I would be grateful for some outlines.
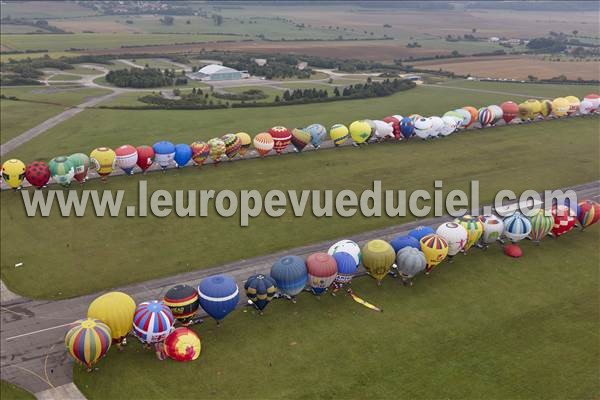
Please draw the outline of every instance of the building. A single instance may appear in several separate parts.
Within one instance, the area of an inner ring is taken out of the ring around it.
[[[196,72],[187,74],[188,78],[194,80],[211,81],[234,80],[241,79],[248,76],[247,75],[246,71],[238,71],[234,69],[220,65],[214,64],[205,66]]]

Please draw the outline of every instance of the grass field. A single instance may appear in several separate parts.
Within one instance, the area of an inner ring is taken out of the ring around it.
[[[3,380],[0,380],[0,397],[5,400],[32,400],[36,397],[24,390],[14,385]]]
[[[38,33],[49,32],[44,29],[38,27],[34,27],[30,25],[3,24],[0,24],[0,33],[4,35],[5,34],[19,34]]]
[[[479,81],[457,80],[450,80],[439,84],[440,86],[457,87],[478,90],[483,90],[499,92],[519,94],[523,96],[534,96],[545,97],[552,99],[561,96],[573,95],[581,98],[590,93],[600,91],[600,86],[586,85],[567,85],[545,84],[531,84],[507,82],[489,82]],[[515,101],[523,101],[520,99],[515,99]]]
[[[156,360],[154,352],[145,350],[133,338],[123,354],[111,349],[107,357],[100,362],[98,371],[88,374],[79,367],[74,368],[75,383],[89,400],[122,397],[161,399],[175,392],[179,398],[218,399],[240,398],[291,399],[326,398],[363,399],[517,399],[594,398],[599,391],[597,361],[600,354],[598,329],[598,251],[600,229],[596,226],[585,233],[573,232],[557,240],[547,239],[538,247],[523,243],[524,255],[519,261],[504,256],[499,246],[493,246],[485,252],[475,250],[465,257],[459,255],[453,264],[442,263],[429,277],[418,276],[412,288],[407,288],[387,277],[379,289],[370,277],[356,278],[353,283],[354,290],[365,299],[383,308],[384,313],[376,313],[360,306],[346,296],[316,298],[304,292],[295,304],[281,300],[272,302],[261,317],[251,310],[235,310],[218,329],[212,319],[193,328],[202,339],[202,352],[199,359],[190,363]],[[194,382],[192,391],[182,387],[182,382]]]
[[[78,75],[64,74],[56,74],[49,77],[50,82],[51,81],[76,81],[82,78]]]
[[[74,106],[84,102],[88,97],[97,96],[110,93],[108,89],[84,88],[80,87],[72,89],[52,88],[54,87],[37,86],[39,87],[1,88],[0,92],[6,96],[15,96],[20,99],[34,101],[38,101],[49,102],[67,106]]]
[[[119,147],[125,140],[136,145],[167,139],[176,142],[190,143],[198,139],[205,140],[229,132],[246,131],[254,134],[280,124],[291,127],[301,127],[317,122],[328,127],[336,123],[349,123],[354,120],[364,118],[376,119],[395,114],[407,115],[414,113],[425,115],[436,115],[466,104],[478,106],[497,104],[509,99],[520,101],[538,93],[545,97],[550,89],[545,85],[522,85],[508,90],[489,90],[513,94],[491,93],[432,87],[420,87],[386,97],[363,100],[252,109],[251,108],[201,111],[186,111],[182,110],[164,111],[87,110],[12,152],[8,156],[29,160],[38,158],[49,159],[59,154],[80,151],[87,152],[98,146]],[[581,95],[598,90],[592,86],[556,86],[555,96],[572,93]],[[473,89],[487,88],[486,84],[475,82],[468,88]],[[169,87],[156,90],[170,90]],[[515,92],[523,97],[514,96]],[[132,118],[137,122],[131,124]]]
[[[11,59],[19,60],[29,58],[33,59],[42,58],[46,56],[53,58],[68,57],[74,57],[80,55],[80,53],[59,51],[57,52],[38,52],[34,53],[12,54],[0,54],[0,62],[7,62]]]
[[[1,239],[4,248],[1,255],[2,279],[12,290],[30,297],[43,298],[70,297],[128,283],[216,265],[228,261],[264,254],[408,221],[408,218],[340,218],[314,218],[308,210],[303,218],[295,218],[290,209],[277,222],[265,215],[252,220],[249,227],[240,229],[238,215],[228,219],[216,217],[212,210],[207,218],[179,218],[174,215],[164,218],[97,218],[89,214],[81,218],[60,218],[56,209],[49,218],[25,218],[20,193],[4,191],[0,196],[2,224]],[[330,189],[336,192],[342,189],[361,191],[372,186],[372,179],[382,179],[384,188],[413,190],[430,187],[434,179],[442,179],[446,188],[467,190],[470,179],[479,179],[481,183],[480,197],[482,204],[489,203],[499,188],[509,188],[517,193],[525,189],[548,189],[588,182],[599,178],[597,119],[574,119],[492,129],[486,132],[471,131],[433,143],[414,141],[404,144],[376,145],[361,149],[347,148],[224,164],[218,167],[189,168],[148,175],[148,190],[202,189],[229,190],[255,189],[264,192],[273,189]],[[88,189],[125,190],[124,204],[137,204],[137,183],[146,176],[136,175],[129,177],[112,177],[106,186],[96,180],[85,184]],[[194,246],[202,249],[202,258],[190,250],[192,237]],[[37,246],[22,246],[31,242],[43,244],[43,251]],[[502,156],[490,160],[489,149]],[[56,235],[56,232],[74,232],[78,235]],[[83,131],[90,139],[95,135],[93,131]],[[197,126],[189,132],[202,132],[202,127]],[[24,262],[24,267],[14,268],[17,262]],[[96,124],[88,118],[87,128]],[[46,260],[60,260],[49,265]],[[161,243],[155,247],[147,243]]]
[[[188,34],[179,35],[161,34],[125,34],[121,33],[115,34],[88,34],[81,33],[68,35],[60,34],[30,35],[6,35],[2,37],[2,45],[14,50],[38,50],[61,51],[67,50],[72,48],[81,49],[95,49],[118,48],[122,46],[138,46],[156,44],[168,44],[198,42],[211,42],[225,40],[231,40],[231,37],[223,35],[210,35]]]
[[[37,1],[33,2],[2,2],[0,9],[3,15],[7,16],[9,15],[13,18],[60,18],[82,16],[89,16],[97,14],[95,11],[89,8],[83,7],[78,4],[64,1],[60,2],[52,1]]]

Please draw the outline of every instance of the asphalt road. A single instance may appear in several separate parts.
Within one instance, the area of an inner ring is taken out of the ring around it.
[[[0,310],[1,321],[0,336],[0,377],[35,393],[72,382],[72,362],[65,350],[63,340],[70,323],[85,316],[89,303],[101,293],[59,301],[43,301],[20,298],[2,302]],[[261,257],[237,261],[217,267],[158,279],[114,289],[128,293],[138,302],[154,299],[160,299],[172,285],[184,283],[195,287],[203,277],[219,273],[226,273],[235,277],[241,287],[245,278],[256,273],[268,273],[272,264],[279,258],[285,255],[293,254],[305,257],[312,252],[324,251],[338,239],[322,243],[318,243]],[[361,244],[368,240],[376,238],[388,239],[420,225],[436,226],[450,218],[438,217],[409,223],[348,237]],[[573,187],[581,199],[600,199],[600,181],[595,181],[590,183]],[[246,303],[244,295],[239,305]]]

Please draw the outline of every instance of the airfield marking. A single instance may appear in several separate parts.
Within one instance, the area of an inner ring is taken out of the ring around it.
[[[72,322],[70,323],[64,324],[47,328],[30,332],[10,337],[5,339],[5,341],[10,341],[19,338],[47,331],[67,326],[74,324]]]

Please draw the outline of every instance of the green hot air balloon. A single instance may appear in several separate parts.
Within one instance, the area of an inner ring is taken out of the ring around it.
[[[83,184],[87,178],[87,175],[89,167],[90,161],[89,157],[85,154],[81,153],[75,153],[68,157],[69,161],[70,161],[74,168],[74,179]]]
[[[67,187],[69,186],[75,174],[75,170],[70,160],[65,156],[60,156],[52,159],[48,164],[49,169],[52,177],[54,181],[62,186]]]

